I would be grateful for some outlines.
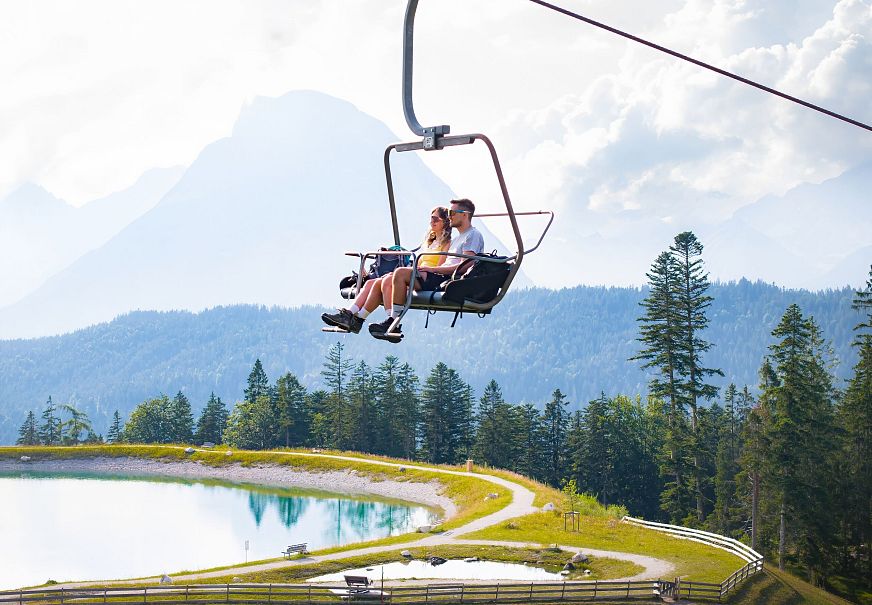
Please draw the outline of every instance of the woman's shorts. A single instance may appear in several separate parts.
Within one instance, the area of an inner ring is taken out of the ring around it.
[[[426,272],[422,278],[419,274],[418,280],[421,284],[420,291],[433,291],[437,290],[442,282],[446,281],[450,277],[447,275],[439,274],[431,272]]]

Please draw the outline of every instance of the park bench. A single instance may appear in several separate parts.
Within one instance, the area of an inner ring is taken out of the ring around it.
[[[364,576],[345,575],[344,577],[346,584],[350,588],[349,593],[355,593],[368,592],[372,582],[368,577]]]
[[[296,553],[299,554],[308,554],[307,543],[300,543],[302,544],[289,545],[285,551],[282,551],[282,554],[288,559],[290,559],[291,555]]]

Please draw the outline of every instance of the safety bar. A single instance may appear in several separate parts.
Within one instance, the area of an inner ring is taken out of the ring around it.
[[[554,220],[554,211],[527,211],[525,212],[518,212],[514,213],[515,216],[546,215],[550,215],[549,221],[542,232],[535,246],[524,251],[525,254],[529,254],[538,248],[545,236]],[[508,213],[480,213],[473,216],[479,218],[491,217],[508,216]]]

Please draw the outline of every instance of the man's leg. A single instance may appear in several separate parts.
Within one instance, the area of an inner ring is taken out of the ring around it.
[[[407,295],[412,273],[412,268],[408,267],[401,267],[394,271],[392,283],[392,317],[399,316],[400,309],[405,306]]]

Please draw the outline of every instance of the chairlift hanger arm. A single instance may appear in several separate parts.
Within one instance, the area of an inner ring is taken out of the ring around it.
[[[403,67],[402,87],[404,116],[408,126],[417,135],[423,137],[423,148],[430,150],[436,148],[435,144],[438,139],[450,132],[450,126],[444,125],[425,127],[421,125],[414,111],[412,91],[413,79],[413,54],[414,22],[418,4],[418,0],[409,0],[407,6],[404,22]]]

